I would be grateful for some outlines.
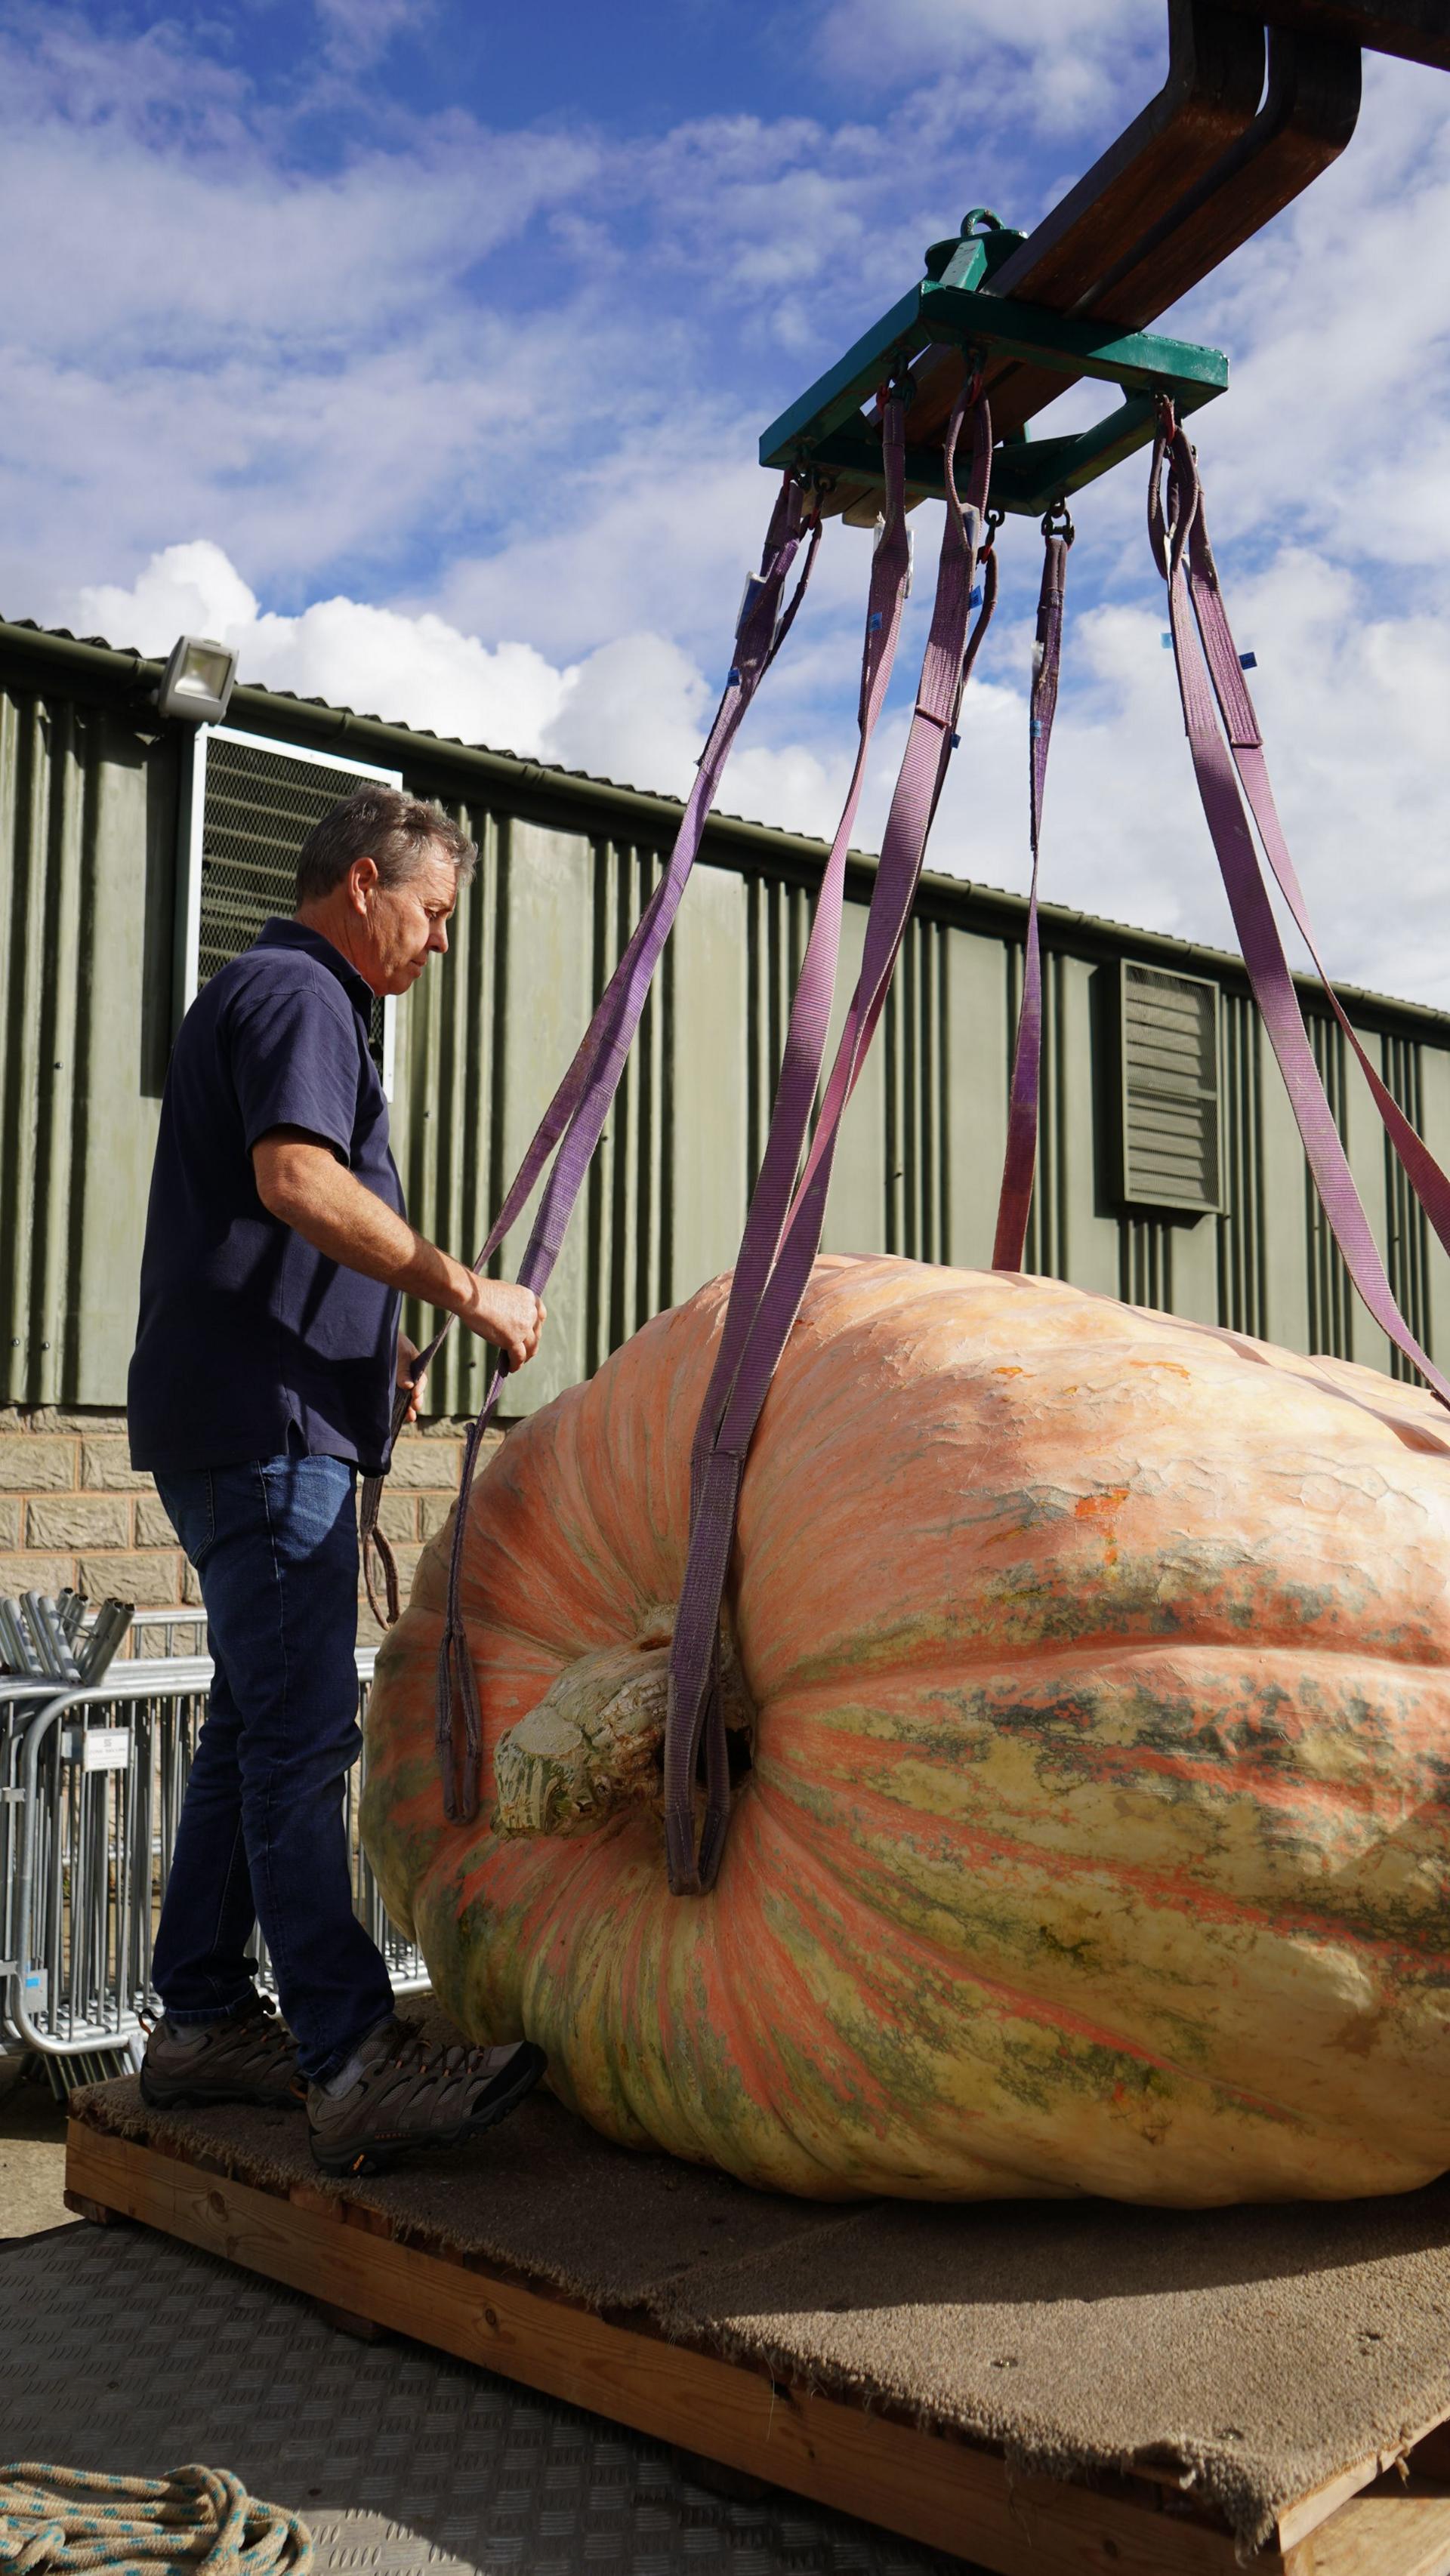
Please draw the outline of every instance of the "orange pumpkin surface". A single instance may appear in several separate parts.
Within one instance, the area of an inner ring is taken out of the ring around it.
[[[598,1373],[513,1431],[469,1497],[464,1608],[487,1730],[482,1811],[472,1827],[444,1823],[432,1736],[447,1534],[425,1551],[406,1616],[379,1653],[363,1829],[392,1917],[421,1941],[441,2001],[472,2035],[541,2042],[556,2092],[611,2138],[713,2163],[753,2183],[815,2196],[1106,2195],[1175,2204],[1408,2190],[1450,2166],[1450,1601],[1450,1425],[1432,1399],[1362,1368],[1315,1360],[1046,1281],[870,1259],[821,1261],[764,1411],[745,1479],[729,1606],[734,1742],[750,1749],[718,1886],[702,1900],[669,1895],[658,1796],[665,1646],[686,1555],[689,1446],[723,1312],[723,1282],[652,1323]]]

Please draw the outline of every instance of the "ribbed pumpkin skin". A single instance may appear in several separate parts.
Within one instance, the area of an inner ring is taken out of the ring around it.
[[[718,1887],[703,1901],[669,1896],[659,1821],[637,1808],[579,1836],[502,1840],[489,1830],[490,1774],[475,1827],[444,1825],[433,1750],[435,1665],[447,1565],[441,1538],[424,1555],[406,1617],[379,1654],[364,1830],[392,1915],[421,1939],[441,2000],[480,2039],[528,2034],[548,2050],[554,2088],[602,2131],[806,2196],[1104,2195],[1174,2205],[1409,2190],[1450,2166],[1450,1425],[1431,1398],[1383,1379],[1042,1281],[871,1260],[821,1262],[767,1404],[746,1475],[734,1580],[736,1638],[759,1724]],[[686,1548],[689,1444],[724,1303],[720,1282],[645,1329],[596,1376],[514,1431],[470,1499],[466,1605],[490,1748],[579,1654],[633,1638],[650,1605],[677,1599]]]

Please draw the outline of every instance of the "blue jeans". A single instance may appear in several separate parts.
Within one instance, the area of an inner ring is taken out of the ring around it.
[[[301,1455],[156,1477],[161,1500],[201,1584],[215,1669],[209,1709],[193,1760],[155,1945],[153,1975],[169,2017],[179,2024],[223,2017],[246,2003],[253,1991],[252,1931],[260,1923],[276,1974],[279,2001],[306,2077],[318,2082],[339,2071],[362,2036],[392,2009],[391,1986],[381,1954],[354,1915],[343,1806],[345,1778],[360,1749],[355,1648],[358,1566],[353,1467],[333,1457]]]

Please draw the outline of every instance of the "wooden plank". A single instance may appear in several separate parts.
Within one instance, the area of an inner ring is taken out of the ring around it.
[[[1414,2440],[1409,2466],[1419,2479],[1450,2485],[1450,2421],[1442,2420]]]
[[[334,2305],[322,2298],[314,2301],[316,2313],[335,2330],[357,2340],[371,2343],[387,2339],[388,2330],[372,2318]]]
[[[1450,2576],[1450,2495],[1443,2486],[1391,2478],[1343,2508],[1280,2561],[1286,2576]]]
[[[1364,2459],[1298,2500],[1277,2518],[1276,2539],[1281,2553],[1289,2554],[1298,2543],[1323,2526],[1336,2513],[1378,2479],[1388,2463],[1380,2456]]]
[[[1360,2460],[1299,2499],[1277,2518],[1276,2537],[1280,2552],[1289,2552],[1292,2546],[1327,2521],[1338,2508],[1393,2470],[1396,2474],[1398,2491],[1403,2487],[1402,2461],[1413,2475],[1418,2489],[1426,2491],[1450,2482],[1450,2424],[1443,2415],[1406,2434],[1402,2440]]]
[[[905,2425],[625,2326],[487,2271],[412,2248],[346,2223],[341,2199],[332,2216],[249,2185],[201,2174],[180,2160],[71,2121],[67,2170],[71,2190],[223,2258],[661,2440],[708,2453],[741,2470],[1011,2576],[1232,2576],[1237,2560],[1227,2531],[1119,2496],[1052,2481],[1014,2479],[1000,2454]],[[1276,2550],[1255,2558],[1256,2576],[1282,2576],[1284,2562]]]
[[[123,2214],[68,2188],[63,2194],[63,2201],[66,2208],[92,2225],[99,2226],[123,2225],[127,2223]]]

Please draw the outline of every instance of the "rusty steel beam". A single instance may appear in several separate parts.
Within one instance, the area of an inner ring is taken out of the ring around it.
[[[1450,71],[1450,0],[1223,0],[1223,5],[1246,16],[1311,37],[1352,44]]]
[[[1358,48],[1275,31],[1268,38],[1268,88],[1252,123],[1198,180],[1185,188],[1136,242],[1125,246],[1069,310],[1141,329],[1179,299],[1296,198],[1339,156],[1351,138],[1361,100],[1361,60]],[[1062,392],[1064,377],[1021,367],[1001,380],[993,393],[994,424],[1009,435]],[[992,279],[992,291],[1041,296],[1028,284],[1033,238]]]
[[[1343,150],[1353,131],[1360,95],[1358,46],[1275,31],[1266,38],[1262,11],[1247,16],[1205,0],[1169,0],[1170,66],[1163,90],[991,278],[990,290],[1129,328],[1143,328],[1288,204]],[[1007,360],[988,373],[995,429],[1010,436],[1055,398],[1070,379],[1047,369]],[[917,390],[906,424],[910,444],[938,441],[963,377],[962,351],[942,347],[927,352],[914,371]],[[825,505],[858,525],[875,517],[875,489],[841,484]]]
[[[1057,310],[1077,310],[1100,267],[1149,230],[1186,190],[1198,183],[1253,124],[1264,88],[1265,42],[1262,27],[1235,16],[1209,0],[1168,0],[1170,64],[1161,90],[1040,225],[1010,264],[1013,292]],[[962,353],[955,348],[929,351],[916,370],[917,395],[908,418],[908,439],[923,445],[939,440],[962,380]],[[854,524],[873,521],[880,501],[876,489],[841,483],[825,505]]]

